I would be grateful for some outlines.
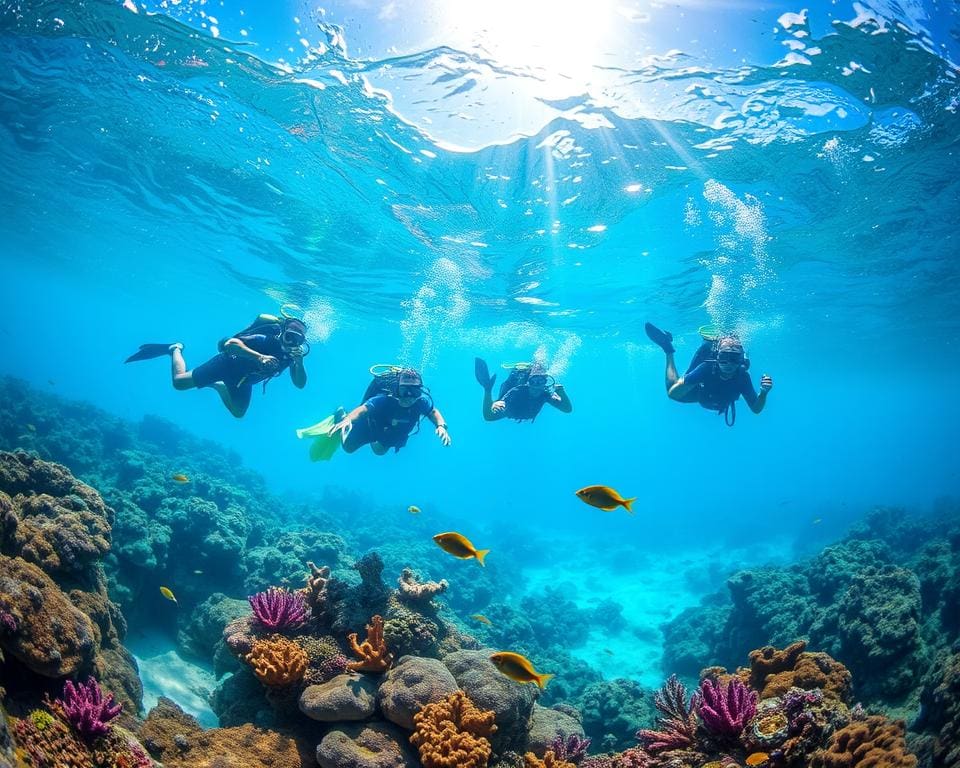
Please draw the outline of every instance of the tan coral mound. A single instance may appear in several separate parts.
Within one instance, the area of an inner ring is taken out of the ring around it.
[[[438,702],[426,705],[414,715],[415,730],[409,740],[418,748],[423,768],[485,768],[492,753],[489,737],[496,731],[494,711],[484,711],[476,707],[463,691],[459,690]]]
[[[542,760],[531,752],[527,752],[524,756],[524,768],[576,768],[576,764],[566,761],[560,760],[552,750],[547,750]]]
[[[853,722],[835,732],[826,748],[813,753],[810,760],[810,768],[915,768],[918,759],[907,752],[904,721],[891,721],[882,716],[871,716],[862,721]]]
[[[805,641],[797,641],[783,650],[768,646],[753,651],[749,654],[750,668],[738,670],[738,675],[753,689],[759,691],[761,700],[784,695],[792,686],[806,690],[822,689],[825,696],[848,703],[852,690],[852,676],[845,666],[824,652],[806,652]]]
[[[294,642],[278,635],[254,642],[251,652],[245,656],[245,660],[250,664],[256,676],[263,684],[273,687],[281,687],[293,684],[302,680],[308,664],[308,653]]]

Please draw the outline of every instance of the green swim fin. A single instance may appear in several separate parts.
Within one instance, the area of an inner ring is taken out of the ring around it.
[[[314,462],[330,460],[342,442],[339,433],[329,437],[328,432],[336,423],[335,415],[331,415],[313,426],[296,430],[297,438],[310,437],[314,438],[309,450],[310,459]]]

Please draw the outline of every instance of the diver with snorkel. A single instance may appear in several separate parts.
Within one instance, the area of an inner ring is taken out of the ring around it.
[[[341,407],[333,415],[313,426],[297,431],[297,437],[314,437],[310,452],[311,460],[329,460],[341,443],[345,452],[352,453],[365,445],[370,445],[374,455],[384,455],[391,447],[396,452],[405,446],[410,436],[419,430],[420,420],[425,417],[435,426],[435,431],[444,446],[452,444],[444,417],[435,406],[430,392],[424,385],[420,373],[413,368],[380,364],[370,368],[373,379],[364,393],[362,403],[347,414]]]
[[[674,359],[675,349],[672,343],[672,333],[657,328],[648,322],[645,326],[646,335],[666,353],[665,385],[669,399],[687,403],[695,402],[724,416],[726,425],[733,426],[736,419],[736,401],[742,396],[754,414],[759,414],[765,406],[768,393],[773,386],[773,379],[764,373],[760,380],[760,394],[756,392],[748,371],[750,364],[741,341],[735,334],[722,332],[710,326],[704,326],[699,329],[703,342],[694,355],[684,375],[678,376]]]
[[[264,390],[268,381],[289,368],[291,381],[300,390],[308,383],[303,359],[309,352],[304,321],[293,314],[294,305],[283,305],[279,315],[261,314],[250,325],[218,343],[218,355],[189,371],[182,353],[183,343],[144,344],[124,362],[128,363],[170,355],[171,363],[171,377],[174,388],[180,390],[211,387],[215,389],[229,412],[238,419],[244,416],[250,404],[253,385],[263,382]]]
[[[482,413],[485,421],[495,421],[506,418],[522,421],[535,419],[544,405],[548,404],[564,413],[572,413],[572,405],[563,385],[548,375],[544,366],[537,362],[511,363],[502,366],[511,372],[500,387],[497,400],[493,400],[492,392],[497,376],[491,375],[485,361],[475,357],[475,377],[484,390]]]

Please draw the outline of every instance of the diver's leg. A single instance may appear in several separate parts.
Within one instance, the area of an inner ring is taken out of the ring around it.
[[[665,381],[666,389],[668,393],[672,387],[677,381],[679,377],[675,365],[674,353],[666,353],[666,362]]]
[[[193,380],[192,372],[187,371],[187,367],[181,350],[182,346],[178,344],[172,346],[170,351],[171,365],[171,373],[172,383],[175,389],[180,390],[187,390],[197,387]]]
[[[252,392],[252,387],[247,386],[236,388],[232,388],[223,382],[219,381],[210,385],[215,388],[225,406],[232,415],[238,419],[243,417],[249,408]]]

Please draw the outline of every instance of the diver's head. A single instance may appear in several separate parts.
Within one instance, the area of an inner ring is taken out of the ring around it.
[[[548,379],[545,367],[539,363],[535,363],[530,367],[526,383],[532,394],[542,393],[547,387]]]
[[[300,347],[306,343],[306,327],[303,321],[296,318],[288,318],[284,320],[281,332],[280,339],[281,344],[284,349],[289,350]]]
[[[407,368],[402,370],[398,373],[396,389],[396,396],[401,406],[406,407],[410,407],[422,395],[423,389],[422,379],[419,373],[413,369]]]
[[[717,364],[721,377],[727,379],[732,378],[744,364],[745,358],[745,353],[741,342],[734,336],[725,336],[719,340],[717,355]]]

